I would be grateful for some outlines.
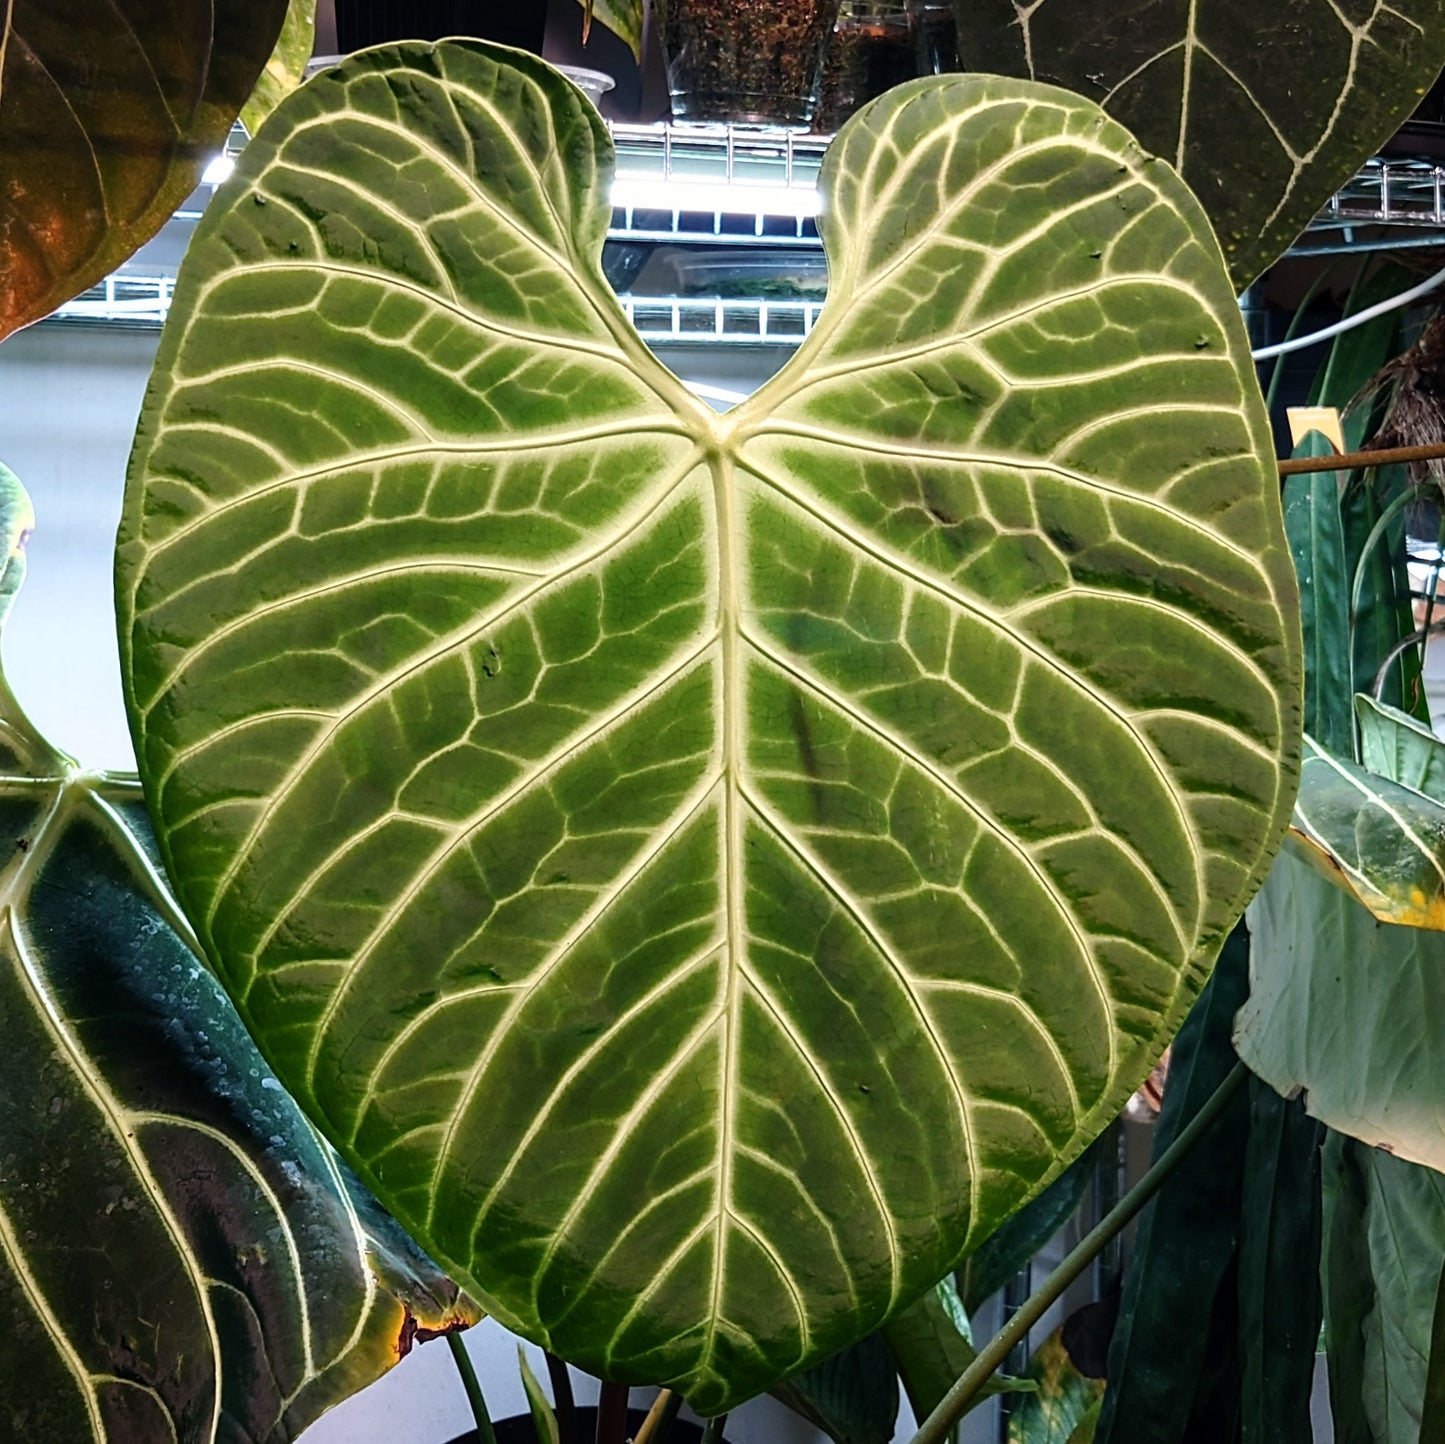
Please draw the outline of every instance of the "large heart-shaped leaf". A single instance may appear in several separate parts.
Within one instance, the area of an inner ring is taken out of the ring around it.
[[[170,923],[188,932],[150,854],[149,832],[137,779],[82,772],[35,735],[0,680],[0,1021],[0,1086],[7,1101],[0,1119],[0,1419],[8,1439],[42,1441],[172,1441],[176,1444],[290,1440],[327,1408],[376,1379],[426,1333],[464,1327],[479,1316],[335,1158],[272,1076],[225,995]],[[23,575],[30,505],[12,474],[0,466],[0,625]]]
[[[858,115],[830,152],[822,181],[832,278],[829,306],[791,364],[748,404],[718,418],[646,352],[601,276],[612,150],[595,111],[544,64],[478,44],[375,50],[312,82],[279,108],[196,233],[133,453],[118,579],[129,708],[166,855],[206,944],[273,1065],[403,1221],[522,1332],[603,1374],[677,1383],[703,1411],[719,1410],[859,1337],[938,1278],[1113,1117],[1176,1025],[1279,839],[1293,788],[1300,700],[1295,599],[1265,421],[1240,319],[1205,219],[1184,187],[1091,104],[1050,88],[975,76],[917,81]]]
[[[1170,160],[1190,182],[1216,227],[1236,286],[1242,290],[1287,248],[1330,197],[1408,116],[1445,64],[1445,0],[1273,0],[1264,6],[1249,0],[955,0],[961,56],[970,67],[1061,84],[1099,101],[1149,147]]]
[[[219,149],[273,49],[287,11],[287,0],[8,0],[0,9],[0,337],[36,320],[106,275],[155,234],[199,180],[204,167]]]

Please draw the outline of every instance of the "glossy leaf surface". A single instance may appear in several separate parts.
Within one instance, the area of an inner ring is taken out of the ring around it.
[[[1194,189],[1216,227],[1236,286],[1242,290],[1286,249],[1312,218],[1409,115],[1445,63],[1445,4],[1440,0],[1400,0],[1394,4],[1341,4],[1334,0],[1275,0],[1265,7],[1248,0],[955,0],[961,56],[968,67],[1062,84],[1101,103],[1148,146],[1175,165]]]
[[[1249,912],[1252,937],[1250,998],[1236,1021],[1235,1044],[1250,1068],[1286,1097],[1303,1090],[1309,1112],[1327,1125],[1371,1145],[1384,1145],[1403,1157],[1445,1169],[1439,1102],[1445,1095],[1445,1052],[1437,1021],[1445,1012],[1445,934],[1409,927],[1380,925],[1371,913],[1286,850]]]
[[[0,337],[37,320],[106,275],[155,234],[194,186],[222,144],[274,46],[287,8],[287,0],[11,0],[0,9]]]
[[[69,1444],[168,1441],[178,1444],[290,1440],[323,1411],[374,1380],[428,1331],[465,1326],[479,1317],[320,1141],[266,1066],[219,985],[169,924],[178,917],[151,854],[137,780],[82,772],[36,737],[0,681],[0,1017],[5,1022],[0,1081],[7,1103],[0,1120],[0,1420],[8,1438]],[[0,466],[0,526],[6,567],[0,582],[0,622],[22,575],[30,505],[11,474]]]
[[[1331,753],[1306,736],[1304,762],[1290,830],[1291,850],[1382,921],[1415,928],[1445,930],[1445,806],[1424,794]],[[1377,710],[1370,725],[1381,728],[1385,714]],[[1375,754],[1384,761],[1383,749]]]
[[[207,947],[275,1067],[402,1220],[524,1334],[609,1377],[674,1383],[713,1413],[862,1336],[937,1279],[1111,1119],[1173,1030],[1283,831],[1294,779],[1300,655],[1270,445],[1240,317],[1202,213],[1176,178],[1087,102],[1020,82],[959,76],[912,83],[857,116],[830,153],[822,182],[832,282],[827,310],[791,363],[745,406],[718,418],[645,351],[600,274],[612,150],[595,110],[543,64],[476,43],[375,50],[317,78],[277,110],[192,242],[137,442],[118,561],[130,712],[165,850]]]

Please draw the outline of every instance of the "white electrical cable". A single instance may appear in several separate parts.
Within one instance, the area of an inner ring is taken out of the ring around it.
[[[1259,348],[1252,352],[1254,361],[1262,361],[1311,346],[1318,342],[1348,331],[1379,316],[1400,308],[1429,293],[1445,283],[1445,267],[1415,286],[1395,296],[1364,309],[1308,335]]]

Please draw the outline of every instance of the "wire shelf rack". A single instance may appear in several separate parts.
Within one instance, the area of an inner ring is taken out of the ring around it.
[[[611,238],[622,242],[776,248],[781,252],[819,249],[817,180],[829,137],[758,127],[611,124],[617,157]],[[1297,254],[1445,246],[1445,166],[1431,159],[1375,158],[1329,202],[1294,249]],[[797,345],[808,332],[821,309],[821,300],[622,295],[623,306],[646,340],[653,344]],[[174,272],[146,274],[144,251],[129,267],[66,304],[54,315],[57,321],[157,327],[169,308]],[[174,218],[174,227],[193,226],[213,187],[203,186]]]

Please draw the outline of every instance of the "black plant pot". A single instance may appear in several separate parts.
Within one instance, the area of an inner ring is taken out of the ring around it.
[[[525,1415],[494,1422],[497,1444],[536,1444],[537,1437],[530,1415]],[[673,1425],[668,1438],[669,1444],[699,1444],[702,1432],[700,1426],[678,1419]],[[589,1406],[577,1408],[578,1438],[586,1444],[590,1444],[595,1435],[597,1409]],[[640,1410],[628,1410],[628,1429],[629,1437],[635,1434],[645,1420],[646,1414]],[[478,1433],[474,1429],[456,1437],[447,1444],[478,1444]]]

